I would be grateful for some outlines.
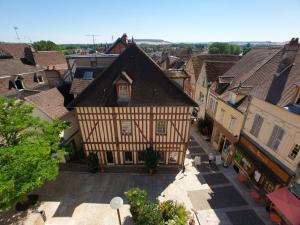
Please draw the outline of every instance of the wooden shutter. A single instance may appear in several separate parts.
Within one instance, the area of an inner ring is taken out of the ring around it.
[[[267,145],[268,146],[274,150],[277,150],[279,146],[284,134],[284,130],[278,126],[276,124],[274,127],[271,135]]]
[[[250,132],[252,134],[256,137],[258,136],[260,130],[263,123],[263,118],[261,116],[257,115],[255,115],[254,121],[251,129]]]

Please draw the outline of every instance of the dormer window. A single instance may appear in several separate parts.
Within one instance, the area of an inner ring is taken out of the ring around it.
[[[120,75],[117,79],[115,83],[118,97],[118,101],[121,102],[125,102],[130,100],[131,94],[131,90],[132,80],[125,71],[122,71]]]
[[[229,102],[234,105],[236,102],[237,95],[235,93],[231,92],[230,95],[230,97]]]
[[[93,71],[85,71],[83,75],[83,79],[86,80],[92,80],[93,78]]]
[[[129,85],[124,84],[120,84],[118,87],[119,91],[118,89],[119,98],[129,98]]]
[[[44,81],[42,75],[40,75],[34,74],[34,77],[33,78],[35,83],[43,83]]]
[[[14,80],[15,87],[17,90],[21,90],[25,88],[24,87],[22,80],[24,78],[20,77],[17,77],[15,81]]]

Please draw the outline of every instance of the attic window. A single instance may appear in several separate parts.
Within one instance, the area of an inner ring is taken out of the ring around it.
[[[20,77],[16,77],[18,78],[14,81],[16,89],[19,90],[25,89],[24,88],[24,86],[22,80],[24,78]]]
[[[42,75],[40,75],[34,74],[34,79],[33,77],[34,81],[34,82],[39,83],[43,83],[44,81]]]
[[[129,86],[127,85],[122,84],[118,86],[118,92],[119,98],[129,98]]]
[[[93,78],[93,72],[91,71],[85,71],[83,75],[83,79],[86,80],[92,80]]]

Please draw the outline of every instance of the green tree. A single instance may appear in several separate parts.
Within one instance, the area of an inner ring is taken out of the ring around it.
[[[35,50],[38,51],[59,51],[61,50],[59,46],[53,42],[48,40],[49,41],[42,40],[40,41],[34,42],[32,45]]]
[[[23,199],[26,194],[39,187],[46,181],[55,179],[58,173],[58,164],[59,160],[57,155],[65,150],[60,145],[60,139],[59,134],[68,126],[60,121],[47,122],[32,116],[32,108],[24,103],[24,101],[0,97],[0,166],[0,208],[5,209],[10,208],[17,201]]]
[[[243,46],[243,55],[247,54],[252,48],[251,49],[251,45],[252,44],[248,43],[247,44]]]
[[[209,53],[212,54],[230,54],[239,55],[241,53],[241,49],[240,46],[236,45],[232,45],[227,43],[214,42],[216,43],[212,43],[209,47]]]

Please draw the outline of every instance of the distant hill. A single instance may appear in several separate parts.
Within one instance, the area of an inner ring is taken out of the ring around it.
[[[157,45],[165,45],[172,44],[171,42],[165,41],[161,39],[134,39],[135,43],[138,44],[142,44]]]

